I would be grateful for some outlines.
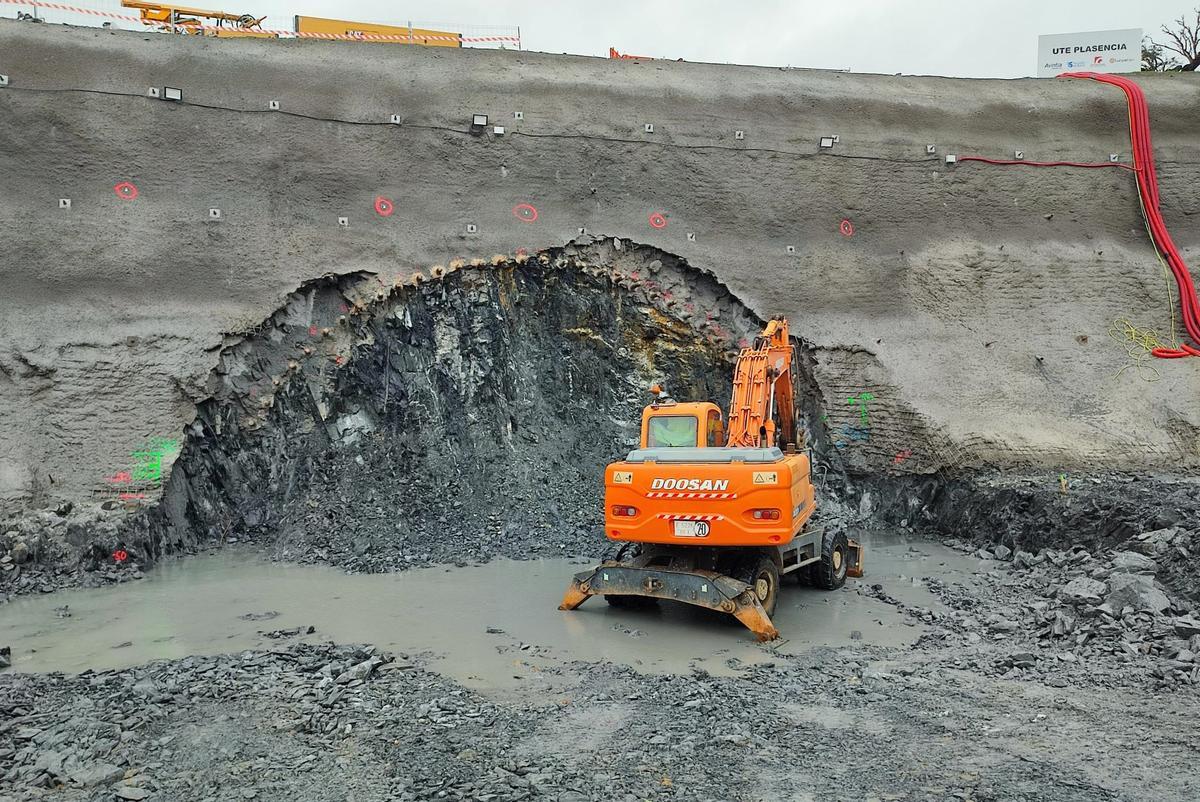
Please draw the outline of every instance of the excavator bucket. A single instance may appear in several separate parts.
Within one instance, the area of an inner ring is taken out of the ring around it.
[[[855,578],[861,578],[864,574],[864,567],[865,551],[859,542],[853,540],[847,540],[847,576]]]
[[[759,641],[772,640],[780,636],[750,585],[718,572],[700,570],[682,571],[657,568],[633,567],[616,563],[605,563],[592,570],[577,574],[564,595],[559,610],[575,610],[593,595],[637,596],[682,602],[733,615],[755,634]]]

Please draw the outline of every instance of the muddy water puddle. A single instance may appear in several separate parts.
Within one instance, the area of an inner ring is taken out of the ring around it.
[[[904,602],[937,609],[938,603],[919,580],[930,575],[952,582],[977,570],[981,562],[924,541],[905,542],[877,537],[868,543],[867,576],[831,593],[785,583],[774,620],[785,639],[763,647],[748,632],[689,606],[663,603],[656,610],[617,610],[595,597],[574,613],[555,609],[572,575],[591,565],[578,560],[499,561],[463,568],[436,567],[384,575],[347,575],[334,568],[273,563],[250,551],[234,550],[168,562],[149,572],[144,580],[114,587],[68,591],[19,599],[0,607],[0,643],[12,647],[13,670],[33,672],[123,668],[152,660],[276,647],[299,640],[372,643],[386,650],[431,655],[430,667],[472,687],[511,687],[548,667],[572,660],[617,662],[655,673],[689,672],[694,665],[716,675],[734,673],[736,666],[770,661],[775,652],[794,653],[820,646],[843,646],[861,634],[861,643],[900,647],[915,641],[924,630],[893,607],[857,592],[858,583],[881,583],[887,593]],[[267,633],[299,629],[300,633],[271,638]]]

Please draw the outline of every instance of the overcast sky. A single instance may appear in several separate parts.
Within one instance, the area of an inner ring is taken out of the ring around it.
[[[454,0],[404,4],[393,0],[180,0],[182,5],[269,16],[263,26],[291,29],[294,14],[391,23],[449,23],[451,29],[471,34],[473,25],[519,26],[526,50],[604,56],[611,46],[624,53],[674,59],[745,64],[846,69],[855,71],[981,77],[1018,77],[1036,74],[1036,43],[1038,34],[1134,28],[1157,34],[1161,25],[1196,7],[1200,0],[881,0],[597,0],[492,0],[485,2]],[[118,9],[120,0],[74,0],[80,5]],[[18,6],[0,6],[0,13],[11,17]],[[41,12],[51,21],[60,21],[54,12]]]
[[[1200,0],[905,0],[896,3],[883,0],[549,0],[492,0],[486,3],[461,0],[406,4],[385,0],[243,0],[282,23],[295,13],[384,21],[404,21],[410,13],[415,20],[520,26],[525,49],[605,56],[609,45],[624,53],[710,62],[851,69],[857,72],[906,73],[985,77],[1015,77],[1036,74],[1036,39],[1039,34],[1141,27],[1148,33],[1194,7]]]

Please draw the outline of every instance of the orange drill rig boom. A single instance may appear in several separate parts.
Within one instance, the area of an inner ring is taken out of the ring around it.
[[[141,21],[160,29],[178,33],[224,37],[276,38],[276,34],[262,30],[261,25],[266,16],[257,18],[247,14],[232,14],[225,12],[180,6],[171,3],[163,4],[138,0],[122,0],[121,5],[127,8],[138,9]],[[201,21],[206,19],[212,21],[207,23]]]
[[[814,584],[831,590],[840,587],[848,576],[862,576],[863,549],[840,532],[805,527],[816,508],[809,456],[800,450],[791,371],[793,348],[785,319],[771,319],[752,346],[741,350],[736,364],[727,427],[716,404],[709,402],[680,403],[661,397],[642,412],[640,448],[605,469],[605,531],[607,539],[624,544],[632,557],[610,561],[575,577],[559,608],[572,611],[593,595],[602,595],[617,607],[646,599],[676,600],[733,614],[763,641],[779,636],[770,618],[777,604],[781,576],[803,570]]]

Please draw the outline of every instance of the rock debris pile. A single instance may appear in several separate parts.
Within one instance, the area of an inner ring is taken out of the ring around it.
[[[1159,760],[1186,766],[1193,748],[1174,734],[1200,710],[1195,700],[1176,696],[1170,705],[1145,705],[1144,682],[1130,675],[1104,687],[1050,688],[1029,668],[1016,678],[1000,679],[985,660],[963,670],[959,653],[931,640],[906,650],[855,645],[775,658],[751,667],[729,661],[734,676],[645,674],[610,662],[521,670],[529,686],[519,693],[481,695],[422,669],[418,658],[395,657],[362,647],[309,646],[162,662],[131,669],[78,675],[0,675],[0,792],[22,800],[131,800],[365,802],[439,800],[458,802],[604,802],[764,800],[816,797],[924,802],[1008,800],[1082,802],[1103,798],[1153,800],[1194,798],[1195,778],[1190,772],[1163,772],[1154,765],[1117,759],[1133,747],[1148,750]],[[796,743],[801,742],[821,772],[796,772]],[[1052,739],[1072,747],[1029,754],[1026,744]]]
[[[1031,671],[1052,686],[1117,681],[1117,677],[1144,678],[1157,687],[1200,684],[1200,626],[1193,602],[1157,581],[1161,562],[1191,549],[1195,533],[1176,527],[1142,533],[1114,548],[1095,553],[1078,546],[1067,550],[1045,549],[1036,554],[997,545],[971,551],[993,567],[975,577],[970,586],[929,577],[924,582],[947,607],[943,612],[911,607],[905,612],[938,628],[931,640],[998,650],[988,667],[986,659],[963,658],[963,663],[1012,678]],[[904,607],[877,584],[864,592]],[[965,552],[973,547],[949,540]]]

